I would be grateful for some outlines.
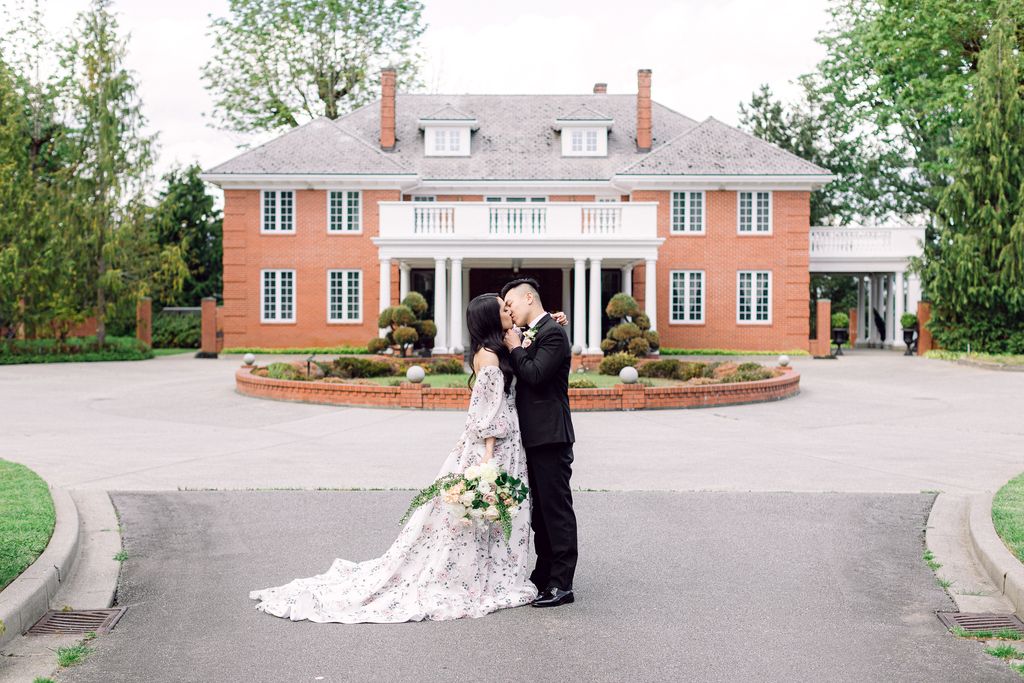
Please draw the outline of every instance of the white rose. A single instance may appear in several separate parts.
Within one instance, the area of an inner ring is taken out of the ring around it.
[[[459,501],[464,505],[468,506],[472,504],[476,497],[474,492],[470,491],[465,493],[464,493],[459,497]]]
[[[480,477],[480,466],[471,466],[465,469],[464,476],[468,479],[476,479]]]
[[[491,521],[497,520],[499,518],[500,514],[497,508],[493,506],[489,506],[484,512],[483,516],[487,519]]]
[[[474,508],[469,511],[469,515],[474,519],[477,520],[481,519],[484,515],[484,510],[479,508]]]
[[[492,463],[488,462],[480,466],[480,477],[484,482],[491,483],[495,482],[499,473],[499,468]]]

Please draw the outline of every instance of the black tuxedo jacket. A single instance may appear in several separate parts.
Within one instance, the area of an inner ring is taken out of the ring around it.
[[[536,335],[528,348],[517,347],[511,353],[511,360],[517,380],[516,389],[516,403],[524,447],[528,448],[548,444],[574,444],[574,434],[568,398],[568,379],[571,367],[571,347],[567,334],[549,315],[545,315],[536,327]]]

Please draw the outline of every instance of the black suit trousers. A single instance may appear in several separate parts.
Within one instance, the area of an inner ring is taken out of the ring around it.
[[[532,520],[537,558],[536,566],[530,579],[541,590],[554,587],[567,590],[572,587],[578,554],[576,518],[573,509],[570,481],[573,456],[572,443],[534,445],[526,449],[529,483],[533,504]]]

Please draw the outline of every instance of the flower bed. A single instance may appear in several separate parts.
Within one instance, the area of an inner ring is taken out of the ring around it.
[[[263,368],[242,367],[236,373],[236,390],[243,395],[277,400],[340,405],[394,408],[445,409],[467,410],[470,393],[468,388],[446,387],[432,387],[406,382],[398,386],[384,386],[360,380],[348,381],[332,378],[317,381],[280,379],[261,376]],[[698,382],[656,387],[639,384],[620,384],[610,388],[584,389],[569,389],[570,407],[576,411],[625,410],[708,407],[780,400],[799,393],[799,374],[790,368],[784,368],[777,375],[767,379],[730,383],[710,383]]]

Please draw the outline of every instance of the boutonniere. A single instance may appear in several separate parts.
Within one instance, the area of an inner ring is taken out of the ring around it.
[[[522,342],[522,346],[524,349],[529,347],[532,344],[537,332],[536,328],[530,328],[524,333]]]

